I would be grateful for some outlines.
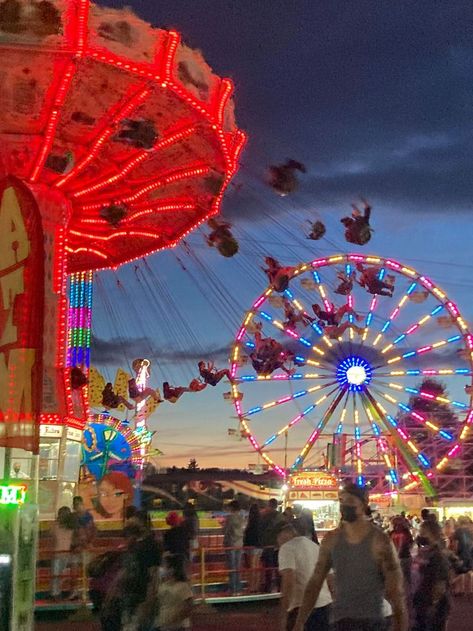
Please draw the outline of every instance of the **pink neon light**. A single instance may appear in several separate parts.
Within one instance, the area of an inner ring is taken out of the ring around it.
[[[327,259],[316,259],[318,260],[314,260],[311,264],[311,266],[316,267],[325,265],[327,263]]]
[[[426,346],[419,348],[416,352],[417,354],[421,354],[428,351],[432,350],[432,346]]]
[[[326,299],[323,300],[323,301],[325,308],[328,313],[332,312],[332,306],[330,302]]]
[[[423,392],[421,390],[420,394],[422,397],[427,398],[432,400],[436,398],[435,395],[433,395],[429,393]]]
[[[408,440],[409,437],[406,434],[402,429],[398,427],[397,430],[400,435],[406,440]]]
[[[245,333],[245,327],[242,327],[239,332],[236,338],[237,341],[240,341],[243,337]]]
[[[419,326],[418,322],[417,324],[412,325],[406,332],[406,335],[408,335],[415,331]]]
[[[375,295],[372,299],[370,307],[370,311],[372,311],[376,308],[377,302],[376,296]]]
[[[402,267],[401,266],[400,264],[396,262],[391,260],[387,260],[385,264],[388,266],[398,270]]]
[[[291,400],[292,398],[292,396],[288,396],[281,398],[277,400],[277,404],[281,404]]]
[[[473,423],[473,410],[470,410],[470,411],[466,420],[466,424],[468,424],[468,425]]]
[[[392,320],[399,314],[400,310],[399,306],[398,308],[397,306],[392,313],[389,319]]]
[[[285,329],[285,332],[289,335],[295,339],[299,339],[299,335],[293,331],[289,329]]]
[[[266,297],[267,296],[263,295],[253,304],[253,309],[257,308],[265,301]]]
[[[457,317],[460,315],[458,309],[454,303],[452,302],[448,302],[447,305],[447,307],[453,316]]]
[[[459,451],[460,447],[460,446],[458,443],[452,447],[452,449],[447,453],[448,457],[452,457],[453,456]]]
[[[347,258],[350,260],[360,261],[363,262],[366,260],[364,256],[360,255],[351,255]]]
[[[419,420],[423,422],[425,422],[425,421],[424,417],[417,413],[418,412],[412,411],[411,414],[414,417]]]
[[[424,285],[425,285],[430,288],[433,288],[434,286],[432,282],[427,278],[423,276],[421,276],[420,279]]]
[[[347,300],[348,306],[351,308],[353,308],[353,295],[351,294],[349,294]]]

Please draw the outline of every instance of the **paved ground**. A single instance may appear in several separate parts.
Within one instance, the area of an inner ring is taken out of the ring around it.
[[[273,629],[277,629],[277,605],[269,603],[254,604],[237,606],[229,605],[209,608],[205,610],[200,610],[194,622],[193,631],[216,631],[224,629],[228,631],[259,631]],[[44,616],[36,621],[35,631],[100,631],[100,626],[94,621],[75,621],[70,619],[50,616],[47,620]],[[454,608],[449,621],[448,631],[473,631],[473,595],[455,598]]]

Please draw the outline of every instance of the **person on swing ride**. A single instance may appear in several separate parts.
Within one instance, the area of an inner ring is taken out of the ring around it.
[[[386,281],[379,279],[380,268],[375,266],[364,267],[361,263],[357,263],[356,268],[361,273],[357,281],[360,286],[365,288],[370,294],[384,296],[393,297],[395,277],[390,275],[386,276]]]
[[[340,324],[342,319],[345,314],[352,315],[355,319],[360,320],[363,318],[357,314],[347,303],[336,309],[332,303],[330,311],[324,310],[316,303],[312,305],[313,311],[317,318],[323,322],[324,320],[327,325],[336,326]]]
[[[306,169],[305,165],[298,161],[289,158],[284,164],[278,165],[271,165],[268,170],[268,184],[278,195],[285,196],[295,191],[299,184],[295,171],[298,171],[302,173],[306,173]]]
[[[340,282],[338,286],[334,289],[334,293],[345,296],[350,294],[353,289],[353,283],[356,275],[354,270],[347,274],[344,272],[338,272],[337,277]]]
[[[326,232],[326,228],[323,222],[319,220],[313,222],[309,220],[308,222],[311,227],[310,232],[307,236],[308,239],[313,240],[319,240],[324,236]]]
[[[370,241],[372,230],[369,223],[371,212],[371,207],[366,200],[362,200],[363,204],[363,212],[354,204],[352,204],[353,211],[351,217],[345,217],[340,220],[345,227],[345,238],[347,242],[359,245],[364,245]]]
[[[303,311],[296,311],[291,302],[287,298],[283,298],[283,303],[284,313],[285,319],[284,326],[288,328],[295,329],[298,323],[302,323],[305,327],[315,320]]]
[[[249,355],[255,372],[260,375],[269,375],[279,368],[280,368],[289,375],[293,374],[294,370],[286,367],[286,362],[294,360],[294,354],[290,351],[286,351],[282,344],[271,338],[263,338],[259,329],[255,333],[255,350]]]
[[[220,254],[228,258],[233,256],[239,251],[239,245],[231,230],[232,225],[230,223],[214,218],[210,218],[207,223],[207,224],[211,230],[210,234],[206,236],[206,242],[211,247],[216,247]]]
[[[186,392],[192,392],[191,387],[176,386],[170,386],[168,382],[163,382],[163,394],[164,400],[168,401],[171,403],[176,403],[181,396]]]
[[[269,256],[265,258],[266,268],[262,268],[268,278],[270,284],[275,291],[281,293],[287,289],[294,272],[295,267],[286,266],[286,267],[281,266],[277,260]]]
[[[214,363],[201,360],[198,364],[199,373],[205,383],[212,386],[216,386],[225,376],[231,381],[231,377],[229,369],[222,369],[218,370],[214,368]]]
[[[121,123],[121,127],[117,134],[113,137],[114,141],[122,142],[133,146],[138,149],[151,150],[156,142],[158,135],[153,121],[148,119],[124,119]]]
[[[112,409],[117,409],[120,405],[124,405],[128,410],[133,410],[134,406],[126,399],[122,396],[116,394],[113,389],[112,382],[107,382],[102,392],[102,405],[107,408]]]
[[[136,404],[139,403],[148,397],[152,397],[158,403],[162,402],[158,394],[155,390],[150,387],[147,387],[142,390],[139,389],[135,378],[133,378],[128,381],[128,389],[130,398],[134,400]]]
[[[363,327],[360,327],[350,322],[345,322],[342,324],[337,324],[331,325],[329,324],[324,326],[324,331],[330,339],[337,339],[343,335],[347,329],[351,329],[360,335],[362,335],[364,331]]]

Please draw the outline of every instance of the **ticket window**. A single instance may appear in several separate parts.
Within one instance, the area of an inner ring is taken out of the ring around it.
[[[5,448],[0,448],[0,478],[15,480],[15,479],[22,480],[20,479],[26,480],[34,477],[34,469],[35,463],[31,453],[18,448],[10,448],[7,457]]]
[[[58,476],[58,472],[60,452],[60,439],[56,438],[40,438],[39,461],[39,480],[56,480]]]

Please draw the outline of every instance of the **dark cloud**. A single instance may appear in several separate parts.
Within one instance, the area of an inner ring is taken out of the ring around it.
[[[230,352],[230,346],[210,346],[206,349],[190,348],[184,351],[169,348],[153,349],[150,344],[150,340],[145,338],[129,338],[125,340],[116,338],[104,339],[93,337],[92,342],[93,364],[98,365],[128,365],[137,357],[146,357],[154,362],[179,364],[181,362],[197,362],[201,359],[227,360]]]

